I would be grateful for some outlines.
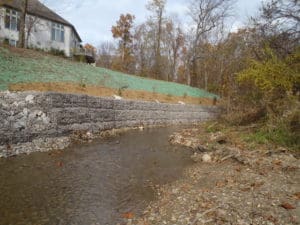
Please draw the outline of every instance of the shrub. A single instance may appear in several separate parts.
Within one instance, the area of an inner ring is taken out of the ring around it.
[[[65,58],[65,54],[64,50],[60,50],[53,48],[51,48],[50,51],[51,54],[59,56],[64,56]]]
[[[281,59],[273,52],[269,48],[265,48],[266,56],[263,61],[251,60],[249,68],[244,70],[238,74],[237,79],[241,86],[248,91],[244,91],[243,99],[244,97],[244,102],[248,101],[253,103],[253,105],[259,108],[265,107],[266,111],[268,117],[277,117],[283,115],[286,110],[290,110],[293,102],[298,101],[295,97],[295,87],[299,86],[300,82],[300,52],[300,48],[288,57]]]

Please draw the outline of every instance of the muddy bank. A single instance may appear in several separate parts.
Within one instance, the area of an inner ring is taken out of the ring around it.
[[[6,157],[23,153],[29,153],[37,151],[48,151],[52,149],[63,149],[69,146],[72,141],[70,136],[75,133],[80,133],[91,139],[102,131],[130,127],[138,127],[181,124],[189,124],[204,121],[215,117],[218,113],[218,109],[213,107],[194,105],[167,104],[152,102],[135,101],[93,97],[85,95],[76,95],[59,93],[19,92],[15,93],[3,92],[0,95],[0,119],[1,123],[0,132],[0,157]]]
[[[200,225],[204,224],[213,225],[217,224],[256,225],[290,225],[299,224],[300,214],[300,173],[299,169],[300,159],[285,149],[262,146],[250,147],[234,138],[234,134],[225,135],[220,132],[208,132],[203,128],[197,127],[178,132],[170,136],[170,140],[173,144],[187,146],[195,152],[191,158],[195,161],[194,165],[186,169],[182,178],[174,183],[162,186],[159,190],[159,200],[153,203],[145,210],[143,218],[134,220],[132,224],[145,225],[172,224],[183,225]]]

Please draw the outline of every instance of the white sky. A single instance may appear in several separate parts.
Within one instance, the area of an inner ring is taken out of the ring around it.
[[[147,17],[148,13],[145,6],[149,0],[68,0],[62,0],[58,1],[48,0],[43,0],[41,1],[75,26],[81,37],[84,43],[90,43],[97,47],[102,41],[112,40],[111,28],[119,18],[120,14],[130,13],[135,15],[136,17],[135,23],[142,23]],[[248,17],[256,14],[260,5],[263,0],[236,0],[235,15],[232,24],[233,29],[241,26],[246,22]],[[166,9],[168,14],[176,14],[181,18],[187,17],[187,9],[189,0],[168,0]]]

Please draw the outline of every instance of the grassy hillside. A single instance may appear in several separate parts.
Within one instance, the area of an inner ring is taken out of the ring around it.
[[[126,90],[137,91],[142,91],[166,95],[179,96],[188,96],[196,98],[214,98],[215,95],[199,89],[175,83],[143,78],[101,68],[94,67],[85,64],[74,62],[61,58],[30,50],[15,49],[11,49],[0,47],[0,90],[8,90],[10,86],[15,84],[46,83],[68,83],[77,84],[83,87],[85,87],[89,85],[114,89],[119,89],[126,86]]]

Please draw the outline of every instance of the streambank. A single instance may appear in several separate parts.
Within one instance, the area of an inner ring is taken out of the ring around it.
[[[88,139],[92,139],[104,131],[113,129],[168,125],[187,124],[198,123],[216,117],[218,113],[218,107],[209,106],[170,104],[151,102],[124,100],[117,100],[109,98],[102,98],[83,95],[78,95],[48,92],[2,92],[0,95],[0,119],[1,123],[0,132],[0,157],[7,157],[24,153],[29,153],[38,151],[45,152],[53,149],[62,150],[69,146],[72,142],[72,136],[78,134]]]
[[[203,225],[229,224],[246,225],[275,225],[279,224],[296,225],[300,223],[300,161],[297,155],[292,154],[289,150],[275,146],[255,145],[244,142],[237,138],[241,133],[249,133],[249,127],[240,127],[228,132],[228,128],[223,131],[213,131],[212,127],[202,125],[189,129],[185,129],[170,136],[170,142],[175,145],[186,146],[193,150],[195,154],[191,157],[196,163],[186,169],[181,179],[158,188],[159,199],[148,206],[142,218],[133,219],[129,224],[140,225],[146,224],[153,225],[163,224],[170,225]]]

